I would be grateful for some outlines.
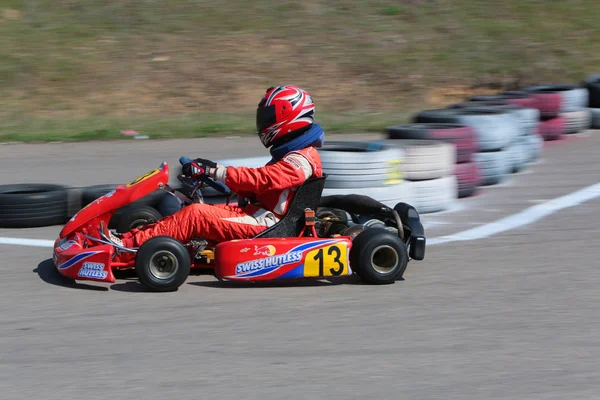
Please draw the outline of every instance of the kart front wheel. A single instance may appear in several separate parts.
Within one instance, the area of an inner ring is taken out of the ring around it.
[[[191,263],[190,255],[184,246],[180,242],[169,236],[159,236],[150,239],[141,245],[138,250],[135,261],[135,269],[141,283],[152,291],[161,292],[175,291],[184,283],[190,273]]]
[[[360,233],[353,241],[350,256],[350,264],[364,282],[372,284],[390,284],[401,278],[408,264],[408,256],[406,247],[397,235],[383,228],[376,227],[369,228]]]
[[[123,233],[135,228],[140,228],[146,225],[157,222],[162,217],[161,213],[151,206],[138,204],[131,204],[121,210],[116,229],[118,233]]]

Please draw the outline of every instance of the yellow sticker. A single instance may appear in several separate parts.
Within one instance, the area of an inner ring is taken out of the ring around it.
[[[347,246],[345,242],[340,242],[311,251],[305,256],[304,271],[304,277],[322,277],[346,275],[348,274],[348,257]]]
[[[149,178],[154,175],[156,175],[159,171],[159,169],[155,169],[153,170],[148,172],[140,176],[131,182],[125,185],[127,187],[133,186],[134,185],[144,180]]]
[[[400,165],[402,163],[402,159],[397,159],[388,161],[389,167],[389,172],[385,174],[385,179],[384,184],[389,185],[401,183],[403,182],[403,176],[402,169]]]

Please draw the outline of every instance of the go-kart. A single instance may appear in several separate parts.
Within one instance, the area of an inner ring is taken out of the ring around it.
[[[354,195],[320,197],[326,177],[311,178],[298,188],[285,216],[274,225],[252,238],[213,243],[201,238],[193,238],[183,243],[167,236],[154,237],[141,244],[140,248],[127,248],[116,245],[100,230],[101,223],[106,226],[114,213],[158,188],[163,189],[180,199],[186,206],[202,199],[200,188],[208,186],[223,192],[230,192],[223,185],[206,177],[198,181],[181,174],[176,177],[192,189],[184,193],[169,186],[169,165],[164,161],[160,166],[100,197],[82,209],[64,226],[55,242],[53,259],[59,273],[74,280],[88,280],[114,283],[115,279],[114,271],[134,269],[142,285],[153,291],[174,291],[185,282],[192,269],[210,269],[218,280],[257,281],[300,279],[327,279],[357,274],[364,282],[374,284],[389,284],[401,279],[410,259],[423,260],[425,251],[425,235],[417,210],[405,203],[399,203],[392,209],[366,196]],[[182,165],[188,159],[181,157]]]

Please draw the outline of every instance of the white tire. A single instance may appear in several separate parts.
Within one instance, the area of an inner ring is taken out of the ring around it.
[[[401,169],[405,179],[410,181],[435,179],[451,175],[452,176],[457,159],[456,147],[452,144],[440,141],[424,140],[399,140],[388,140],[383,142],[402,148],[404,152],[404,160],[401,165]]]
[[[441,178],[429,180],[407,182],[411,186],[412,198],[412,203],[409,203],[421,214],[444,211],[450,208],[457,198],[458,192],[458,184],[456,176],[452,175]]]
[[[498,150],[506,146],[520,135],[520,127],[517,119],[512,115],[506,112],[499,111],[494,113],[490,111],[489,113],[458,115],[456,117],[459,123],[472,127],[475,131],[478,139],[479,147],[479,151],[489,151]],[[464,112],[469,112],[467,108]]]
[[[493,185],[502,182],[510,169],[509,152],[506,148],[498,151],[482,152],[477,153],[473,156],[473,160],[477,163],[480,172],[481,180],[481,185]]]
[[[325,188],[323,191],[322,196],[340,195],[346,195],[355,194],[368,196],[390,207],[394,207],[399,202],[404,202],[410,204],[413,202],[410,182],[404,180],[404,182],[392,185],[370,188],[346,189],[341,189]]]
[[[401,183],[404,179],[401,167],[404,160],[404,149],[384,143],[374,142],[351,142],[333,141],[327,143],[318,150],[323,166],[323,173],[329,175],[324,184],[326,189],[356,189],[384,187]]]
[[[565,120],[565,132],[563,133],[570,134],[577,133],[586,130],[590,128],[592,124],[592,114],[588,108],[583,108],[578,110],[574,111],[560,113],[558,117],[563,117]]]

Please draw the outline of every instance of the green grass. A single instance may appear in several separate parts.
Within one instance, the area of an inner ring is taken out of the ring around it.
[[[511,89],[538,83],[578,83],[588,74],[600,72],[600,8],[595,0],[548,1],[534,0],[509,0],[502,2],[463,0],[410,1],[307,0],[303,2],[283,0],[163,0],[0,0],[0,139],[29,141],[106,139],[121,138],[120,129],[137,129],[153,137],[178,137],[252,132],[254,107],[267,86],[288,82],[308,88],[316,101],[318,119],[330,133],[380,130],[390,123],[405,121],[410,113],[419,109],[438,107],[461,99],[438,95],[456,87],[463,92],[472,88]]]
[[[134,130],[140,135],[148,135],[151,139],[164,138],[178,138],[201,137],[219,135],[255,135],[254,116],[247,114],[192,114],[179,117],[148,117],[140,119],[127,118],[41,119],[19,121],[13,124],[4,124],[0,129],[0,142],[18,141],[25,142],[115,140],[133,140],[130,136],[124,135],[121,131]],[[408,121],[410,115],[393,112],[384,113],[338,113],[321,115],[318,122],[324,127],[327,133],[380,132],[390,125]]]

